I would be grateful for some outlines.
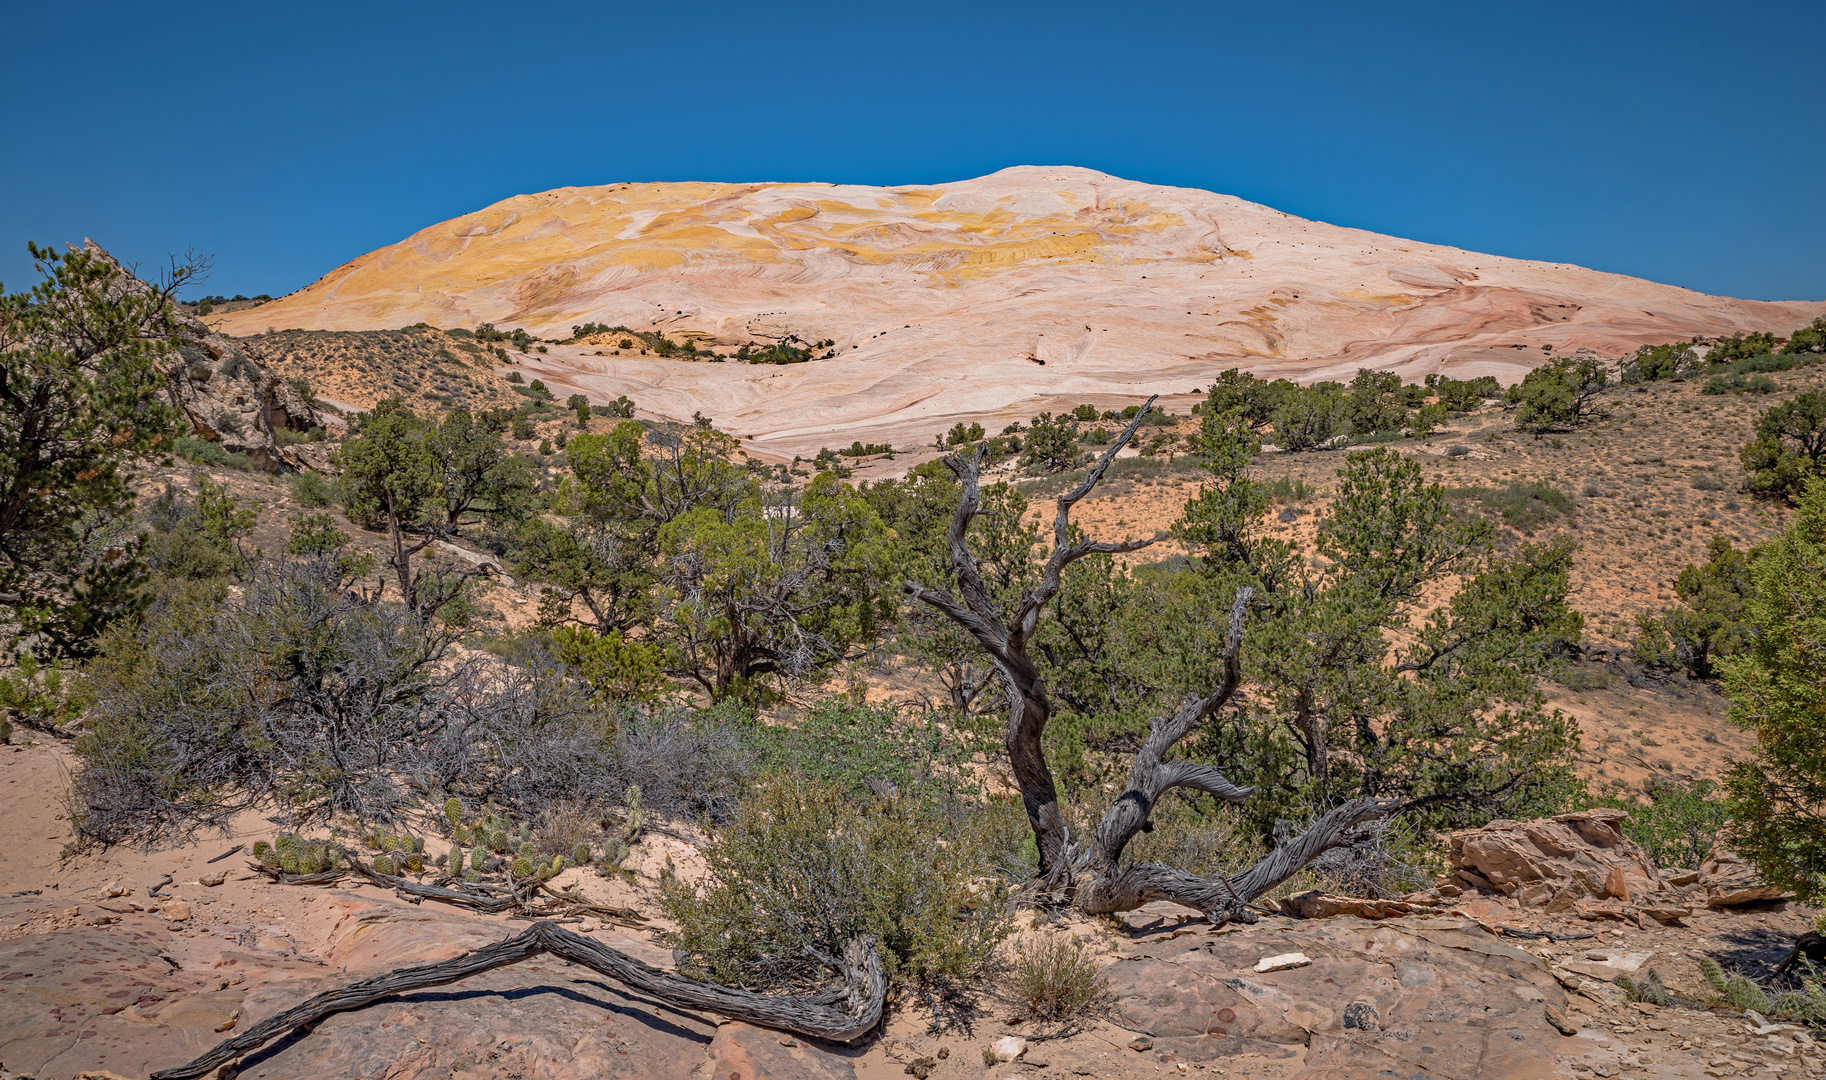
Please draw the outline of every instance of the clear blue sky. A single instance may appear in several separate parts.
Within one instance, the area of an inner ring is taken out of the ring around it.
[[[216,254],[216,272],[199,293],[285,293],[364,252],[515,193],[628,180],[806,180],[906,185],[967,178],[1015,164],[1078,164],[1137,180],[1214,189],[1316,219],[1504,255],[1579,263],[1719,293],[1765,299],[1826,299],[1826,73],[1818,66],[1826,3],[1608,4],[851,3],[223,4],[10,3],[5,4],[0,79],[10,111],[0,169],[0,281],[14,291],[32,280],[23,244],[93,238],[146,269],[188,246]]]

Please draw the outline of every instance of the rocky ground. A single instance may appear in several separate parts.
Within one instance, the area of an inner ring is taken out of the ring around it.
[[[1023,1019],[990,978],[961,996],[902,995],[882,1032],[854,1047],[826,1045],[647,1001],[584,969],[546,957],[326,1019],[241,1060],[239,1076],[432,1078],[649,1076],[701,1080],[889,1080],[911,1074],[943,1080],[1190,1075],[1310,1080],[1387,1076],[1489,1078],[1825,1076],[1826,1054],[1807,1032],[1707,1006],[1695,964],[1706,954],[1750,976],[1767,973],[1806,924],[1804,913],[1778,901],[1708,909],[1708,884],[1689,873],[1651,882],[1635,874],[1633,856],[1602,851],[1563,862],[1543,892],[1538,877],[1504,895],[1532,833],[1496,826],[1472,863],[1498,882],[1482,892],[1461,874],[1389,918],[1268,916],[1256,925],[1212,929],[1199,914],[1159,903],[1112,921],[1060,923],[1026,932],[1077,935],[1100,958],[1111,986],[1097,1015],[1063,1032]],[[523,929],[526,923],[408,902],[377,888],[279,886],[248,870],[242,845],[273,836],[275,825],[250,814],[226,837],[144,851],[66,854],[68,831],[55,799],[67,760],[59,747],[0,748],[0,812],[11,827],[9,897],[0,900],[0,1069],[5,1077],[139,1076],[186,1061],[226,1038],[323,990],[400,966],[446,959]],[[642,842],[636,884],[572,870],[559,883],[647,917],[570,924],[637,959],[669,966],[650,892],[668,858],[690,873],[690,835],[659,829]],[[1609,979],[1656,970],[1684,1003],[1664,1008],[1630,1003]],[[1628,899],[1556,896],[1608,866]]]

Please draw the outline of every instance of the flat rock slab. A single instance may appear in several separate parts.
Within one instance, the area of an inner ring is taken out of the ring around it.
[[[208,935],[176,935],[153,915],[129,915],[107,926],[80,926],[0,943],[0,1059],[13,1074],[66,1077],[93,1071],[135,1077],[190,1061],[232,1034],[319,993],[381,971],[441,960],[516,932],[521,927],[352,893],[327,895],[319,916],[332,921],[324,954],[314,958],[238,944],[260,938],[228,926]],[[239,1076],[272,1078],[384,1077],[390,1080],[516,1076],[546,1080],[612,1076],[682,1080],[702,1074],[717,1031],[716,1019],[639,997],[588,969],[544,957],[325,1019],[311,1031],[282,1038],[241,1060]],[[848,1061],[816,1046],[780,1047],[777,1034],[749,1028],[754,1036],[730,1032],[721,1054],[749,1080],[755,1064],[767,1064],[766,1076],[853,1080]],[[603,932],[598,938],[649,963],[670,959],[651,945]]]
[[[1545,1006],[1565,1007],[1565,993],[1540,960],[1494,939],[1471,923],[1447,920],[1395,923],[1339,918],[1311,928],[1195,935],[1151,943],[1147,954],[1116,963],[1109,970],[1113,995],[1123,1024],[1155,1036],[1157,1050],[1191,1062],[1251,1052],[1266,1057],[1305,1057],[1299,1080],[1327,1080],[1382,1075],[1414,1075],[1506,1080],[1553,1076],[1554,1055],[1563,1039],[1545,1020]],[[1312,958],[1310,965],[1260,974],[1252,969],[1264,954],[1299,951]]]
[[[802,1078],[806,1080],[855,1080],[856,1072],[852,1061],[861,1054],[860,1050],[798,1037],[783,1037],[781,1033],[732,1020],[719,1026],[709,1048],[709,1056],[700,1075],[705,1080],[773,1080],[777,1078]]]

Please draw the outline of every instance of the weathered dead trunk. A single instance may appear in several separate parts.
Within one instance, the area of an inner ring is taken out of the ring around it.
[[[229,1039],[188,1064],[153,1073],[151,1080],[195,1080],[293,1030],[307,1026],[335,1013],[357,1009],[384,998],[449,983],[546,953],[588,967],[638,992],[675,1007],[715,1012],[729,1017],[816,1038],[850,1043],[874,1029],[881,1020],[887,982],[874,942],[862,937],[851,942],[842,961],[844,988],[838,992],[810,995],[765,995],[692,980],[643,963],[605,945],[547,922],[538,922],[520,934],[444,962],[399,970],[320,994]]]
[[[1065,568],[1089,554],[1130,552],[1154,543],[1153,539],[1112,543],[1070,539],[1070,509],[1093,489],[1152,408],[1152,398],[1075,488],[1058,498],[1054,526],[1054,544],[1039,582],[1006,618],[982,580],[968,542],[968,525],[980,512],[980,451],[970,458],[948,457],[945,462],[962,484],[959,505],[948,530],[948,545],[958,594],[909,582],[904,589],[968,630],[994,661],[1008,689],[1009,713],[1004,743],[1039,849],[1039,879],[1087,913],[1115,913],[1161,898],[1195,907],[1219,923],[1234,918],[1253,921],[1249,905],[1329,848],[1343,843],[1352,827],[1398,809],[1397,800],[1357,799],[1335,808],[1249,869],[1229,878],[1204,878],[1158,864],[1121,865],[1123,852],[1165,793],[1175,787],[1193,788],[1234,802],[1248,799],[1253,792],[1229,783],[1216,768],[1196,762],[1167,760],[1167,754],[1206,718],[1226,705],[1241,684],[1240,648],[1252,590],[1240,588],[1232,606],[1223,654],[1224,674],[1220,685],[1206,697],[1189,699],[1172,718],[1157,718],[1133,765],[1127,787],[1101,821],[1087,846],[1074,843],[1058,806],[1056,789],[1041,743],[1053,708],[1028,647],[1043,607],[1057,595]]]

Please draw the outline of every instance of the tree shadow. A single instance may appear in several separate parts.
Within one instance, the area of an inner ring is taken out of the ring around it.
[[[707,1047],[712,1036],[672,1021],[670,1017],[713,1028],[715,1021],[681,1009],[645,998],[596,980],[576,980],[579,985],[591,987],[601,992],[595,995],[565,986],[542,985],[497,989],[479,989],[417,992],[386,997],[348,1013],[359,1013],[380,1005],[430,1004],[488,999],[513,1002],[539,998],[559,999],[600,1009],[604,1012],[634,1021],[657,1033],[683,1039]],[[316,1023],[300,1027],[240,1059],[234,1072],[244,1074],[284,1052],[312,1034],[317,1026],[331,1018],[326,1017]]]

